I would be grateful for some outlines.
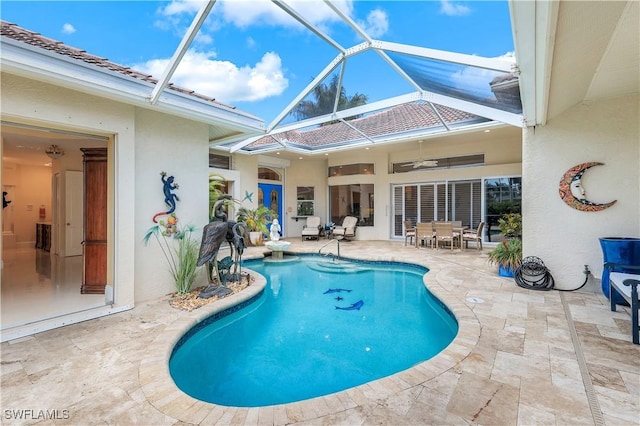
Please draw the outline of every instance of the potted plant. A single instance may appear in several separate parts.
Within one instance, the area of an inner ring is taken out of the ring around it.
[[[520,239],[514,238],[510,238],[504,240],[495,247],[489,254],[489,261],[490,263],[498,266],[500,276],[513,277],[515,270],[522,263],[522,243]]]
[[[247,227],[248,227],[250,240],[253,245],[261,245],[264,236],[270,234],[267,225],[272,219],[277,217],[277,214],[272,210],[263,205],[253,209],[242,207],[238,209],[237,221],[246,223]]]
[[[500,276],[513,277],[516,268],[519,267],[522,261],[522,243],[521,239],[522,229],[522,218],[520,214],[504,214],[498,221],[498,225],[505,239],[495,247],[489,254],[489,262],[494,265],[498,265],[498,271]]]

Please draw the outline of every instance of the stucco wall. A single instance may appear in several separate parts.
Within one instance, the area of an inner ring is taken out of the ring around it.
[[[640,166],[639,99],[636,95],[577,106],[572,108],[543,127],[529,128],[524,132],[523,149],[523,185],[524,189],[523,212],[523,244],[524,256],[532,255],[540,257],[551,271],[558,288],[572,289],[581,285],[584,280],[583,269],[587,264],[596,278],[601,277],[603,260],[598,238],[608,236],[625,236],[640,237]],[[587,171],[581,180],[588,200],[600,203],[618,200],[614,206],[599,212],[586,212],[575,210],[564,203],[558,195],[559,182],[565,172],[575,165],[592,161],[605,163]]]
[[[290,166],[286,169],[285,204],[284,208],[286,217],[285,236],[294,238],[300,236],[302,229],[306,222],[305,220],[297,220],[293,219],[297,212],[297,186],[311,186],[315,188],[315,215],[321,217],[321,224],[327,223],[327,162],[325,158],[308,158],[303,160],[292,160]]]
[[[203,228],[208,222],[208,127],[202,124],[138,108],[136,112],[135,183],[135,229],[136,260],[135,277],[135,300],[140,301],[153,299],[175,290],[166,259],[157,241],[152,238],[146,246],[143,242],[144,235],[154,225],[152,218],[156,213],[167,211],[160,172],[165,171],[169,176],[173,176],[179,188],[173,191],[180,199],[177,203],[175,213],[178,219],[179,228],[189,225],[197,227],[193,237],[200,240]],[[206,285],[206,276],[204,268],[200,268],[196,285]],[[168,239],[169,244],[173,246],[178,243],[173,239]],[[158,220],[166,219],[162,215]]]

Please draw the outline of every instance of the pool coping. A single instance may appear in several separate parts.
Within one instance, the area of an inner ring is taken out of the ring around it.
[[[437,265],[429,266],[425,264],[398,259],[397,262],[427,267],[429,271],[423,275],[423,285],[449,309],[458,323],[458,333],[445,349],[432,358],[400,372],[352,388],[327,395],[291,403],[259,407],[241,407],[223,406],[198,400],[188,395],[177,387],[170,375],[169,360],[175,345],[189,329],[211,316],[236,306],[260,294],[266,287],[266,278],[251,270],[256,281],[240,292],[190,312],[186,312],[160,332],[148,348],[148,356],[141,360],[138,373],[139,382],[147,401],[160,412],[174,419],[188,423],[240,423],[254,419],[256,423],[284,424],[305,421],[351,409],[372,401],[378,401],[426,382],[453,368],[468,356],[479,341],[481,329],[479,320],[473,312],[463,301],[453,300],[453,296],[438,281],[437,277],[439,269]],[[376,259],[351,256],[355,260],[376,262]],[[386,262],[397,260],[386,258]]]

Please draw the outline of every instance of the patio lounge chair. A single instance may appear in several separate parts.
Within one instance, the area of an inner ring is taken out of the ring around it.
[[[302,242],[306,239],[319,239],[320,232],[321,228],[321,221],[320,217],[316,216],[310,216],[306,218],[306,223],[302,230]]]
[[[358,220],[356,217],[350,216],[346,216],[343,221],[341,226],[336,226],[333,232],[334,238],[340,238],[346,241],[350,241],[346,237],[355,237],[356,229],[357,224]]]

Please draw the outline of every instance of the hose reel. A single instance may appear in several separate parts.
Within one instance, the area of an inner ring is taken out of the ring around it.
[[[529,256],[524,258],[520,266],[514,271],[514,278],[517,285],[526,289],[539,290],[550,290],[554,288],[554,280],[548,269],[540,258],[533,256]]]

